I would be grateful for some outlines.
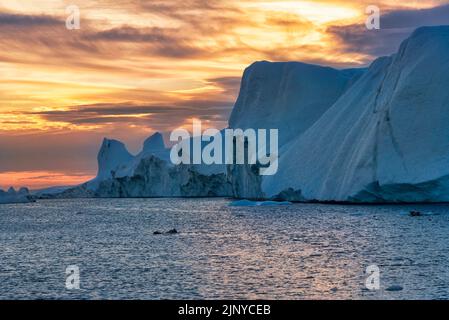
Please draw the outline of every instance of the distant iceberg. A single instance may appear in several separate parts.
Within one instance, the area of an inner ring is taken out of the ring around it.
[[[28,189],[26,188],[22,188],[18,191],[16,191],[12,186],[8,191],[4,191],[0,189],[0,204],[26,203],[33,202],[34,200],[32,196],[30,194]]]
[[[98,155],[98,174],[94,179],[80,186],[66,190],[53,197],[62,198],[96,197],[113,198],[167,197],[226,197],[232,195],[231,186],[226,177],[226,166],[184,165],[173,165],[170,160],[170,150],[165,147],[161,133],[156,133],[145,141],[141,152],[135,156],[131,155],[121,141],[104,139]]]

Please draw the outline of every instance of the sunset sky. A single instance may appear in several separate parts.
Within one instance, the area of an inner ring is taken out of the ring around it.
[[[241,76],[245,67],[257,60],[309,62],[341,68],[366,66],[376,57],[394,53],[400,42],[418,26],[449,24],[449,1],[401,1],[397,0],[369,1],[312,0],[308,1],[219,0],[71,0],[0,0],[0,188],[27,186],[33,189],[56,185],[72,185],[86,181],[96,173],[96,154],[104,136],[124,141],[132,152],[137,154],[144,139],[156,131],[167,132],[179,126],[188,126],[192,119],[200,119],[208,125],[219,128],[225,127],[239,88]],[[368,31],[364,26],[367,5],[378,5],[382,11],[381,30]],[[78,5],[81,13],[81,30],[66,30],[66,7],[70,5]]]

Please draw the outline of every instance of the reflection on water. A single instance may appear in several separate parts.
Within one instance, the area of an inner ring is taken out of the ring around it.
[[[35,204],[0,205],[0,298],[42,299],[214,299],[340,299],[357,298],[364,299],[449,298],[449,205],[422,206],[349,206],[302,204],[274,207],[230,207],[227,199],[84,199],[75,200],[41,201]],[[81,291],[65,290],[65,268],[71,264],[80,267]],[[381,273],[380,291],[370,291],[365,288],[366,267],[373,264],[379,266]],[[407,213],[415,208],[427,214],[422,217],[410,217]],[[154,235],[155,231],[167,231],[175,227],[180,234]],[[392,285],[403,287],[401,291],[386,291]]]

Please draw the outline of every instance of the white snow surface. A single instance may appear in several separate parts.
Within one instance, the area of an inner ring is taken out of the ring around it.
[[[145,156],[152,155],[164,160],[168,160],[169,153],[164,143],[162,134],[158,132],[157,132],[144,141],[143,149],[139,155],[141,158]]]
[[[123,143],[119,141],[104,138],[103,142],[97,158],[98,162],[98,174],[96,179],[101,181],[113,177],[117,171],[124,168],[129,163],[135,158],[130,154]]]
[[[297,62],[279,62],[275,63],[264,61],[254,63],[245,70],[243,77],[239,96],[237,100],[229,121],[229,128],[249,129],[279,129],[280,146],[301,134],[317,121],[321,116],[352,84],[365,70],[359,69],[338,70],[331,68]]]
[[[268,198],[288,189],[300,191],[304,199],[326,201],[386,202],[428,202],[449,201],[449,26],[436,27],[426,27],[416,30],[410,38],[403,42],[397,54],[376,60],[365,74],[346,92],[337,101],[316,123],[301,135],[297,136],[281,153],[278,174],[263,179],[262,190]]]
[[[131,176],[141,161],[142,159],[154,156],[162,160],[167,161],[169,160],[169,151],[165,146],[162,135],[157,132],[144,141],[143,147],[141,152],[135,156],[130,153],[121,141],[104,138],[103,142],[97,157],[98,163],[98,172],[97,177],[88,183],[89,190],[97,188],[100,182],[113,178]]]

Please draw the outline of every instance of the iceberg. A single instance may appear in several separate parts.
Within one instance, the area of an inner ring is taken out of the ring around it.
[[[12,187],[7,191],[4,191],[0,189],[0,204],[26,203],[33,202],[35,201],[27,188],[21,188],[21,189],[17,191]]]
[[[225,165],[219,166],[191,165],[173,165],[170,160],[170,151],[165,145],[161,133],[155,133],[145,141],[141,152],[135,156],[131,155],[121,141],[104,139],[98,155],[98,174],[94,179],[82,185],[68,189],[59,194],[52,196],[58,198],[88,198],[92,197],[117,198],[166,197],[226,197],[232,195],[231,186],[227,179]]]
[[[116,172],[124,168],[133,158],[133,157],[127,150],[125,145],[121,142],[116,140],[112,140],[105,138],[103,141],[101,148],[97,157],[99,170],[96,180],[103,180],[114,177]]]
[[[80,186],[66,190],[58,196],[67,197],[231,197],[239,199],[310,202],[393,203],[416,202],[449,202],[449,89],[449,26],[419,28],[402,44],[396,54],[375,60],[369,68],[341,70],[296,62],[276,63],[256,62],[245,70],[239,95],[229,121],[229,129],[279,129],[279,159],[278,172],[271,176],[259,176],[260,164],[244,165],[173,165],[170,160],[170,151],[164,144],[161,134],[157,133],[146,140],[140,153],[136,155],[130,154],[123,143],[115,140],[104,139],[98,158],[98,174],[96,178]],[[243,200],[235,205],[264,205]]]
[[[279,152],[282,156],[286,149],[286,145],[309,129],[364,73],[365,69],[356,69],[338,70],[333,68],[296,62],[276,63],[262,61],[253,64],[245,70],[242,81],[240,93],[229,121],[229,127],[236,129],[279,129]],[[240,198],[259,199],[267,197],[262,187],[262,178],[258,173],[260,168],[256,165],[232,165],[227,168],[228,178],[232,185],[233,197]],[[293,192],[288,192],[295,196],[288,196],[288,200],[300,201],[305,199]]]
[[[293,203],[286,201],[259,201],[243,200],[239,200],[230,203],[229,206],[236,207],[247,207],[258,206],[256,207],[265,206],[281,206],[290,205]]]
[[[306,200],[376,203],[381,202],[449,202],[449,89],[449,26],[419,28],[402,43],[398,52],[390,57],[379,58],[370,67],[307,131],[297,137],[281,152],[278,174],[263,179],[260,187],[265,197],[280,197],[288,200],[292,192]]]
[[[159,157],[160,158],[165,160],[168,154],[167,149],[164,143],[162,134],[158,132],[157,132],[151,136],[147,139],[144,142],[143,148],[140,156],[142,157],[145,155],[154,155]]]
[[[358,78],[364,73],[365,69],[358,69],[338,70],[333,68],[296,62],[272,62],[262,61],[254,63],[245,70],[243,75],[240,92],[229,120],[229,127],[243,129],[279,129],[280,140],[279,145],[283,145],[304,132],[317,121]]]

